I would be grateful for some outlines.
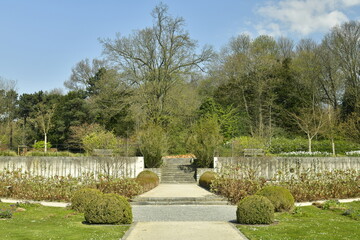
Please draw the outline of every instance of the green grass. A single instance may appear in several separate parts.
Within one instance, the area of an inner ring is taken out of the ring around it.
[[[0,219],[0,225],[1,239],[26,239],[30,240],[51,239],[64,239],[68,240],[89,239],[95,240],[100,239],[115,239],[117,240],[121,238],[130,226],[102,225],[89,225],[83,224],[84,219],[83,214],[80,214],[68,209],[52,207],[46,207],[35,204],[22,204],[20,207],[27,209],[23,212],[14,212],[12,219]],[[0,203],[0,209],[10,208],[11,204],[5,203]]]
[[[360,221],[341,215],[345,210],[324,210],[317,208],[313,206],[297,208],[297,213],[292,214],[290,213],[277,213],[274,220],[279,222],[272,225],[253,226],[247,225],[238,225],[239,230],[246,235],[251,240],[294,240],[298,239],[305,240],[334,240],[339,239],[343,240],[348,239],[350,240],[359,239],[360,233]],[[345,208],[350,208],[354,210],[360,211],[360,201],[351,203],[344,204]]]

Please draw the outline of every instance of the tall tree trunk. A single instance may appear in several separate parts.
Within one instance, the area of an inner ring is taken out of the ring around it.
[[[45,131],[44,136],[44,151],[46,154],[47,150],[47,134]]]
[[[332,150],[333,156],[335,156],[336,155],[335,146],[334,138],[331,138]]]

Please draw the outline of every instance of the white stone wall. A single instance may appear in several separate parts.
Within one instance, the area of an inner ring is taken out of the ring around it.
[[[240,172],[245,169],[250,169],[254,170],[256,175],[267,179],[271,179],[277,175],[278,171],[282,171],[283,174],[291,175],[291,173],[298,174],[302,172],[312,171],[317,172],[339,170],[344,170],[351,169],[360,171],[360,157],[233,157],[235,158],[227,157],[218,157],[214,159],[214,167],[217,172],[227,165],[240,165],[242,170]]]
[[[143,157],[0,157],[0,171],[6,169],[12,171],[21,169],[22,172],[28,172],[34,175],[38,175],[47,177],[56,176],[65,176],[70,175],[74,177],[78,177],[85,173],[93,173],[96,175],[103,174],[107,175],[108,174],[115,177],[128,177],[135,178],[140,172],[144,170],[144,161]]]

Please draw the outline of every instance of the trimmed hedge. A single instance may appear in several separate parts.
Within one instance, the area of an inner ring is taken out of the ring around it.
[[[272,203],[276,212],[289,211],[294,208],[294,202],[295,202],[294,198],[289,190],[283,187],[279,186],[266,186],[258,191],[256,194],[262,196],[267,197]]]
[[[136,182],[143,188],[143,192],[149,191],[159,185],[159,177],[154,172],[147,170],[143,170],[145,171],[140,172],[136,179]]]
[[[71,199],[71,209],[72,209],[79,212],[84,212],[86,207],[87,207],[90,202],[91,201],[95,198],[102,195],[102,194],[99,190],[95,189],[84,188],[77,191],[76,191]]]
[[[207,172],[204,172],[201,176],[199,180],[199,185],[204,188],[209,190],[211,186],[212,181],[216,179],[217,174],[215,172],[209,171],[205,171]]]
[[[131,206],[130,205],[126,198],[116,194],[108,193],[110,194],[105,194],[99,195],[93,198],[90,202],[85,209],[84,215],[85,219],[88,223],[95,224],[131,224],[133,219]]]
[[[274,207],[270,200],[265,197],[258,195],[252,195],[245,198],[238,203],[236,212],[237,218],[237,222],[243,224],[271,224],[274,220]]]

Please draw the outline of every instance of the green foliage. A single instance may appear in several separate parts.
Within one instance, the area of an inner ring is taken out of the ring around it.
[[[83,156],[86,154],[76,153],[72,153],[67,151],[53,152],[34,151],[33,151],[31,151],[26,153],[26,156],[39,156],[56,157],[76,157]]]
[[[102,129],[101,129],[87,135],[83,137],[82,141],[84,148],[87,152],[92,153],[94,149],[115,149],[117,145],[117,139],[113,133]]]
[[[33,148],[37,149],[35,150],[40,150],[44,149],[45,145],[45,142],[43,141],[37,141],[33,146]],[[47,142],[47,149],[50,149],[52,146],[50,142]]]
[[[244,151],[244,149],[263,149],[266,153],[267,149],[267,148],[265,139],[257,137],[242,136],[237,138],[236,138],[233,140],[234,150],[236,154],[238,154],[242,155]]]
[[[102,192],[105,193],[115,193],[130,199],[131,198],[142,193],[142,187],[137,183],[135,179],[127,178],[108,178],[100,177],[100,178],[96,183],[96,188]]]
[[[254,196],[249,196],[240,201],[237,205],[237,209],[236,213],[237,217],[237,222],[243,224],[271,224],[274,220],[274,207],[270,201],[270,200],[265,197],[257,195],[252,195]]]
[[[216,100],[212,98],[207,98],[202,104],[199,109],[200,115],[202,117],[208,117],[215,116],[218,120],[220,126],[220,130],[222,135],[223,136],[225,141],[230,139],[234,137],[234,135],[237,135],[239,131],[239,125],[240,119],[236,112],[236,111],[232,106],[228,106],[224,107],[214,101]]]
[[[276,212],[287,211],[291,211],[294,206],[294,198],[288,189],[285,188],[280,186],[265,186],[259,191],[255,194],[260,195],[266,197],[271,201],[273,205]]]
[[[76,211],[81,212],[83,213],[91,201],[95,198],[102,194],[99,190],[95,189],[84,188],[77,191],[76,191],[71,199],[71,209],[75,210]]]
[[[9,151],[0,151],[0,156],[17,156],[17,153],[13,151],[7,150]]]
[[[7,219],[12,218],[13,214],[11,209],[0,209],[0,219]]]
[[[154,188],[159,185],[159,177],[154,172],[147,170],[143,170],[145,171],[140,172],[136,179],[136,181],[142,188],[144,193]]]
[[[270,152],[274,154],[284,153],[289,152],[293,152],[308,151],[308,139],[299,138],[291,139],[283,137],[272,138],[270,149]],[[340,154],[344,154],[349,151],[359,149],[360,145],[359,144],[343,140],[335,140],[336,153]],[[312,150],[320,152],[332,152],[331,140],[312,140]]]
[[[153,124],[149,124],[147,127],[138,133],[140,145],[140,150],[144,157],[145,167],[148,168],[157,168],[161,166],[162,162],[162,158],[166,153],[168,149],[168,139],[166,133],[162,127],[158,125]]]
[[[213,159],[216,149],[220,145],[222,141],[222,137],[220,133],[220,128],[216,116],[210,117],[203,117],[192,127],[191,131],[191,135],[188,140],[188,149],[195,155],[197,159],[197,163],[198,167],[212,167]]]
[[[128,201],[123,197],[119,195],[109,193],[111,194],[107,194],[99,195],[93,198],[89,203],[85,209],[84,215],[85,219],[88,223],[95,224],[132,224],[132,210],[130,205]]]
[[[207,171],[203,173],[200,177],[199,181],[199,185],[204,188],[210,190],[211,185],[212,183],[216,178],[217,174],[215,172],[209,171]]]

